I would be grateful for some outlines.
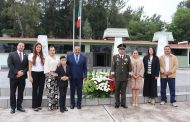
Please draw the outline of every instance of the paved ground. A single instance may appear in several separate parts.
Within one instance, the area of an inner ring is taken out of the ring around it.
[[[178,103],[179,107],[176,108],[171,106],[168,104],[161,106],[157,103],[155,106],[147,104],[142,104],[138,107],[135,108],[130,106],[129,107],[128,109],[121,108],[117,109],[110,105],[94,106],[84,106],[81,110],[75,109],[73,110],[69,109],[69,111],[64,113],[60,113],[59,110],[51,111],[47,111],[47,108],[43,108],[40,112],[36,112],[34,111],[30,108],[26,108],[26,113],[17,112],[13,115],[9,113],[11,111],[8,109],[0,109],[0,122],[65,122],[117,122],[189,122],[190,120],[190,103],[188,102],[182,102]]]
[[[75,109],[73,110],[69,109],[69,111],[64,113],[60,113],[59,110],[53,111],[47,111],[47,108],[42,108],[44,109],[39,112],[35,112],[30,108],[26,108],[27,113],[16,112],[14,115],[10,114],[10,109],[6,109],[0,108],[0,122],[65,122],[118,122],[190,122],[190,102],[180,102],[178,103],[179,107],[175,108],[171,106],[170,105],[169,103],[161,107],[158,103],[154,106],[147,104],[142,104],[138,107],[136,108],[129,106],[128,110],[122,108],[116,109],[111,105],[89,106],[84,106],[81,110]],[[177,71],[176,84],[176,86],[190,86],[190,69],[181,69]],[[9,86],[9,80],[7,77],[7,70],[0,70],[0,88],[8,88]],[[31,87],[31,83],[27,80],[26,85],[26,87]]]

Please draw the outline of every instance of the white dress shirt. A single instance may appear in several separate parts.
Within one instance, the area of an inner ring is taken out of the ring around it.
[[[170,57],[165,55],[165,65],[166,67],[165,68],[167,73],[169,71],[170,65]]]
[[[32,65],[32,71],[39,72],[44,71],[44,67],[41,63],[41,60],[39,55],[37,55],[36,60],[36,64],[34,65]],[[29,53],[28,59],[29,61],[33,62],[33,53],[31,53],[30,55]]]
[[[80,54],[78,54],[78,62],[80,58]],[[74,54],[75,62],[76,60],[76,54]]]

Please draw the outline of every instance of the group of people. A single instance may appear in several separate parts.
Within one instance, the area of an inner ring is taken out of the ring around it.
[[[67,88],[68,86],[68,81],[70,81],[70,92],[71,104],[70,108],[73,109],[76,107],[81,110],[82,92],[82,88],[83,82],[87,77],[87,61],[85,56],[80,53],[80,47],[75,45],[73,53],[67,56],[68,57],[62,56],[58,60],[55,54],[56,51],[54,46],[49,46],[49,55],[45,57],[43,54],[42,45],[37,42],[34,46],[33,53],[28,55],[24,53],[24,49],[25,45],[23,42],[19,42],[17,46],[17,51],[10,53],[7,60],[9,71],[8,76],[10,80],[10,98],[11,114],[14,114],[16,109],[21,112],[25,112],[22,106],[23,98],[23,94],[25,87],[25,81],[27,77],[27,73],[29,70],[29,80],[32,85],[32,107],[34,111],[38,111],[42,109],[41,107],[44,88],[44,84],[46,87],[48,103],[48,110],[58,109],[58,101],[59,99],[60,112],[64,112],[68,110],[65,105]],[[77,91],[77,104],[75,101],[75,91]],[[18,89],[18,96],[16,101],[16,89]]]
[[[170,46],[166,45],[164,48],[164,53],[165,54],[160,57],[156,56],[156,53],[153,47],[149,47],[147,53],[147,54],[142,61],[139,57],[138,50],[134,50],[131,57],[127,55],[125,50],[126,46],[125,44],[121,44],[117,46],[119,54],[114,55],[113,58],[113,62],[111,70],[111,74],[113,79],[115,82],[115,108],[119,108],[121,105],[123,108],[127,108],[126,101],[126,89],[127,87],[131,89],[132,93],[132,106],[136,107],[137,105],[138,107],[138,99],[140,90],[143,89],[143,96],[148,98],[147,99],[147,103],[151,103],[151,104],[155,105],[155,99],[157,96],[157,81],[160,75],[161,91],[161,100],[160,105],[164,105],[167,101],[166,92],[167,84],[169,85],[170,93],[170,102],[172,106],[177,107],[175,96],[175,82],[176,72],[178,65],[178,61],[175,55],[172,54]],[[121,94],[121,99],[120,97]]]
[[[70,84],[70,108],[73,109],[76,107],[81,110],[82,92],[83,83],[87,78],[87,60],[85,56],[80,53],[80,47],[75,45],[73,52],[67,56],[62,56],[58,60],[55,54],[56,50],[54,46],[49,46],[49,55],[45,56],[44,57],[41,43],[37,42],[34,46],[32,53],[28,55],[24,53],[24,49],[25,45],[23,42],[19,42],[17,46],[17,51],[10,53],[7,60],[8,65],[9,69],[8,77],[10,78],[10,99],[11,113],[14,114],[16,109],[21,112],[25,112],[22,106],[23,98],[23,94],[25,87],[25,81],[27,77],[27,73],[29,70],[29,80],[32,85],[32,107],[34,111],[38,111],[42,109],[41,107],[44,88],[45,85],[46,87],[48,103],[48,110],[58,109],[58,101],[59,103],[60,112],[64,112],[68,110],[65,105],[68,84]],[[126,103],[126,88],[129,87],[132,91],[132,106],[138,106],[138,99],[140,90],[143,89],[143,96],[148,98],[147,102],[150,103],[155,104],[155,99],[157,96],[157,80],[160,74],[161,86],[161,105],[164,105],[167,101],[166,92],[167,82],[169,86],[171,98],[170,99],[171,105],[177,107],[175,96],[175,79],[177,66],[178,64],[176,56],[173,55],[169,46],[164,46],[164,55],[159,58],[156,55],[154,48],[150,47],[148,50],[147,54],[142,61],[139,57],[138,50],[134,50],[132,53],[132,57],[128,56],[125,51],[126,45],[120,44],[118,47],[119,54],[113,56],[113,61],[111,72],[112,77],[115,82],[115,108],[119,108],[121,104],[122,108],[127,108]],[[77,90],[77,103],[75,100],[75,93]],[[18,92],[17,101],[15,93],[18,88]],[[119,98],[121,93],[121,99]]]

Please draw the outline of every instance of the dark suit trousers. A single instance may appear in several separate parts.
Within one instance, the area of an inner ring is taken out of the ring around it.
[[[116,100],[115,104],[119,106],[121,104],[122,105],[126,105],[126,93],[127,81],[115,81],[115,100]],[[120,92],[121,94],[121,102],[120,99]]]
[[[32,108],[36,108],[41,107],[43,93],[45,80],[45,76],[43,71],[41,72],[36,72],[32,71],[32,76],[33,80],[32,87],[33,85],[32,90]]]
[[[23,94],[25,87],[25,80],[24,78],[20,79],[14,79],[10,78],[10,105],[12,109],[15,109],[16,107],[18,108],[22,107],[23,98]],[[16,92],[16,90],[18,86],[18,91],[17,95],[18,93],[17,102],[16,101],[16,94],[15,96]]]
[[[175,93],[175,78],[161,78],[161,101],[163,101],[167,102],[167,98],[166,93],[167,84],[168,82],[170,93],[170,102],[172,103],[176,102],[175,96],[176,98]]]
[[[68,86],[68,80],[66,81],[61,81],[63,80],[59,81],[63,83],[60,83],[59,88],[59,99],[60,109],[63,109],[65,107],[66,101],[65,103],[66,99],[66,95]]]
[[[70,93],[71,97],[71,104],[75,106],[75,90],[77,90],[77,106],[80,106],[81,105],[82,97],[82,93],[83,79],[72,79],[70,82],[70,87],[71,95]]]

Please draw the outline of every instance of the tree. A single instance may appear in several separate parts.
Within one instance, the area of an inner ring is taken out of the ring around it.
[[[190,0],[185,0],[187,1],[183,1],[178,4],[178,8],[190,8]]]
[[[106,0],[99,1],[97,0],[92,0],[94,1],[90,1],[85,4],[84,3],[83,16],[82,20],[84,20],[88,19],[90,24],[92,28],[92,38],[95,39],[102,39],[104,30],[107,28],[106,25],[106,14],[105,16],[106,11],[105,4],[106,4]],[[83,23],[82,24],[83,26]]]
[[[176,40],[176,42],[186,40],[190,42],[190,28],[189,30],[190,26],[190,9],[188,8],[178,8],[175,14],[174,15],[171,25],[168,28],[168,30],[173,32],[174,36],[174,37]]]
[[[177,10],[173,17],[172,22],[168,27],[167,27],[169,31],[173,32],[174,37],[176,41],[175,40],[176,44],[178,41],[189,41],[190,43],[190,28],[189,30],[190,26],[190,0],[185,0],[187,1],[183,1],[179,3]]]
[[[7,15],[7,11],[6,13],[5,10],[7,7],[7,2],[4,0],[0,0],[0,4],[1,2],[0,7],[0,33],[3,34],[5,32],[12,30],[12,31],[14,34],[13,30],[14,32],[13,27],[13,21],[12,23],[13,20]]]
[[[32,0],[34,1],[26,0],[7,0],[7,7],[3,9],[3,14],[6,15],[12,19],[12,23],[14,23],[12,29],[14,29],[16,33],[22,37],[33,37],[35,34],[35,28],[38,26],[39,22],[40,9],[39,8],[39,0]]]
[[[44,29],[45,33],[50,37],[65,38],[72,38],[72,22],[73,24],[72,18],[73,0],[42,0],[41,3],[42,4],[41,8],[41,16],[42,22],[40,26]]]
[[[63,38],[72,38],[73,32],[73,0],[12,0],[0,0],[0,30],[12,32],[11,29],[14,30],[14,36],[31,37],[35,37],[36,35],[43,34],[48,35],[48,37]],[[102,39],[105,28],[128,28],[131,40],[152,40],[154,32],[162,30],[164,23],[160,20],[160,16],[156,14],[150,17],[143,15],[143,6],[137,10],[133,10],[129,5],[126,10],[120,11],[125,5],[127,3],[126,0],[83,0],[82,15],[82,22],[81,26],[84,33],[82,33],[82,38]],[[76,4],[75,12],[77,18],[79,0],[75,0]],[[77,37],[79,30],[75,27],[75,37]],[[178,27],[174,23],[170,28]],[[184,2],[183,7],[190,5]]]
[[[155,13],[152,17],[150,17],[143,15],[143,8],[139,8],[138,10],[134,11],[131,13],[132,15],[130,20],[129,21],[128,27],[129,33],[129,39],[132,40],[152,40],[154,33],[158,31],[161,31],[164,25],[164,24],[160,19],[160,15],[156,15]]]
[[[91,39],[92,37],[92,29],[88,20],[89,19],[86,19],[84,24],[83,31],[83,36],[84,34],[83,38],[86,39]]]

